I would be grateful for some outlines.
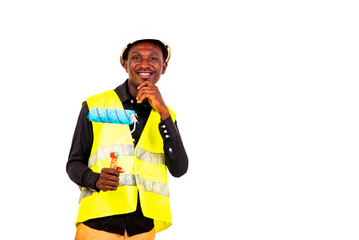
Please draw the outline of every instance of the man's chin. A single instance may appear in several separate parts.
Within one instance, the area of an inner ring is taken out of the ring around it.
[[[148,81],[155,84],[157,81],[154,81],[153,77],[140,77],[140,79],[139,77],[137,81],[136,81],[138,84],[139,85],[144,82],[147,81]]]
[[[146,77],[141,77],[137,76],[139,77],[134,78],[136,79],[130,80],[133,85],[137,88],[140,84],[146,81],[148,81],[154,84],[155,84],[159,81],[157,79],[157,81],[152,77],[154,76]]]

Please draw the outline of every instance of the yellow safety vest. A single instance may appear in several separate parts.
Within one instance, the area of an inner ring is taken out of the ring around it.
[[[167,178],[167,171],[165,163],[163,140],[158,129],[161,118],[159,113],[152,109],[136,147],[135,148],[131,136],[129,136],[116,145],[115,144],[118,140],[130,132],[129,125],[100,123],[92,122],[93,128],[93,144],[89,160],[88,165],[94,172],[100,173],[102,168],[109,168],[111,160],[110,152],[115,151],[119,152],[118,165],[126,171],[120,175],[120,185],[116,191],[98,192],[86,188],[82,188],[79,205],[79,213],[76,221],[76,225],[87,220],[97,218],[128,213],[136,211],[138,198],[139,195],[143,216],[153,219],[156,232],[164,230],[172,225],[170,209],[169,194],[169,190]],[[123,106],[117,94],[112,90],[88,98],[87,102],[89,109],[98,108],[110,108],[123,109]],[[168,108],[174,122],[176,115]]]

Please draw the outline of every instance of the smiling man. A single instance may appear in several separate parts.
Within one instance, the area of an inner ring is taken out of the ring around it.
[[[147,99],[152,107],[161,115],[161,119],[163,120],[169,117],[169,112],[155,84],[159,81],[161,75],[165,73],[170,55],[167,49],[154,40],[150,41],[146,41],[142,40],[134,43],[124,51],[122,58],[124,67],[129,75],[130,84],[129,89],[131,95],[136,97],[137,100],[140,104],[143,100]]]
[[[176,116],[170,108],[166,106],[164,101],[156,84],[160,79],[161,75],[165,73],[171,53],[169,45],[156,39],[142,39],[129,44],[124,49],[120,60],[129,77],[123,84],[112,90],[90,97],[83,103],[74,135],[67,165],[67,172],[71,180],[82,188],[76,225],[77,226],[76,239],[154,239],[156,234],[172,225],[169,201],[169,189],[167,179],[167,168],[173,177],[180,177],[186,173],[188,166],[188,158],[177,127]],[[132,130],[134,126],[90,122],[87,118],[89,111],[94,108],[111,108],[135,110],[138,118],[138,123],[132,135],[116,146],[117,141]],[[119,149],[119,166],[116,170],[109,168],[110,152],[115,147]]]

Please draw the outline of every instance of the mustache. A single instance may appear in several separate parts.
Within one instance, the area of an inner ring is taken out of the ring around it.
[[[143,71],[154,72],[154,69],[151,67],[141,67],[143,66],[135,68],[136,73],[138,71]]]

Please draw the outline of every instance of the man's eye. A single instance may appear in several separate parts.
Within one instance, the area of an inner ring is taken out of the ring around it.
[[[157,58],[155,57],[150,57],[149,60],[152,61],[157,61]]]
[[[133,56],[132,59],[135,60],[139,60],[142,59],[138,56]]]

